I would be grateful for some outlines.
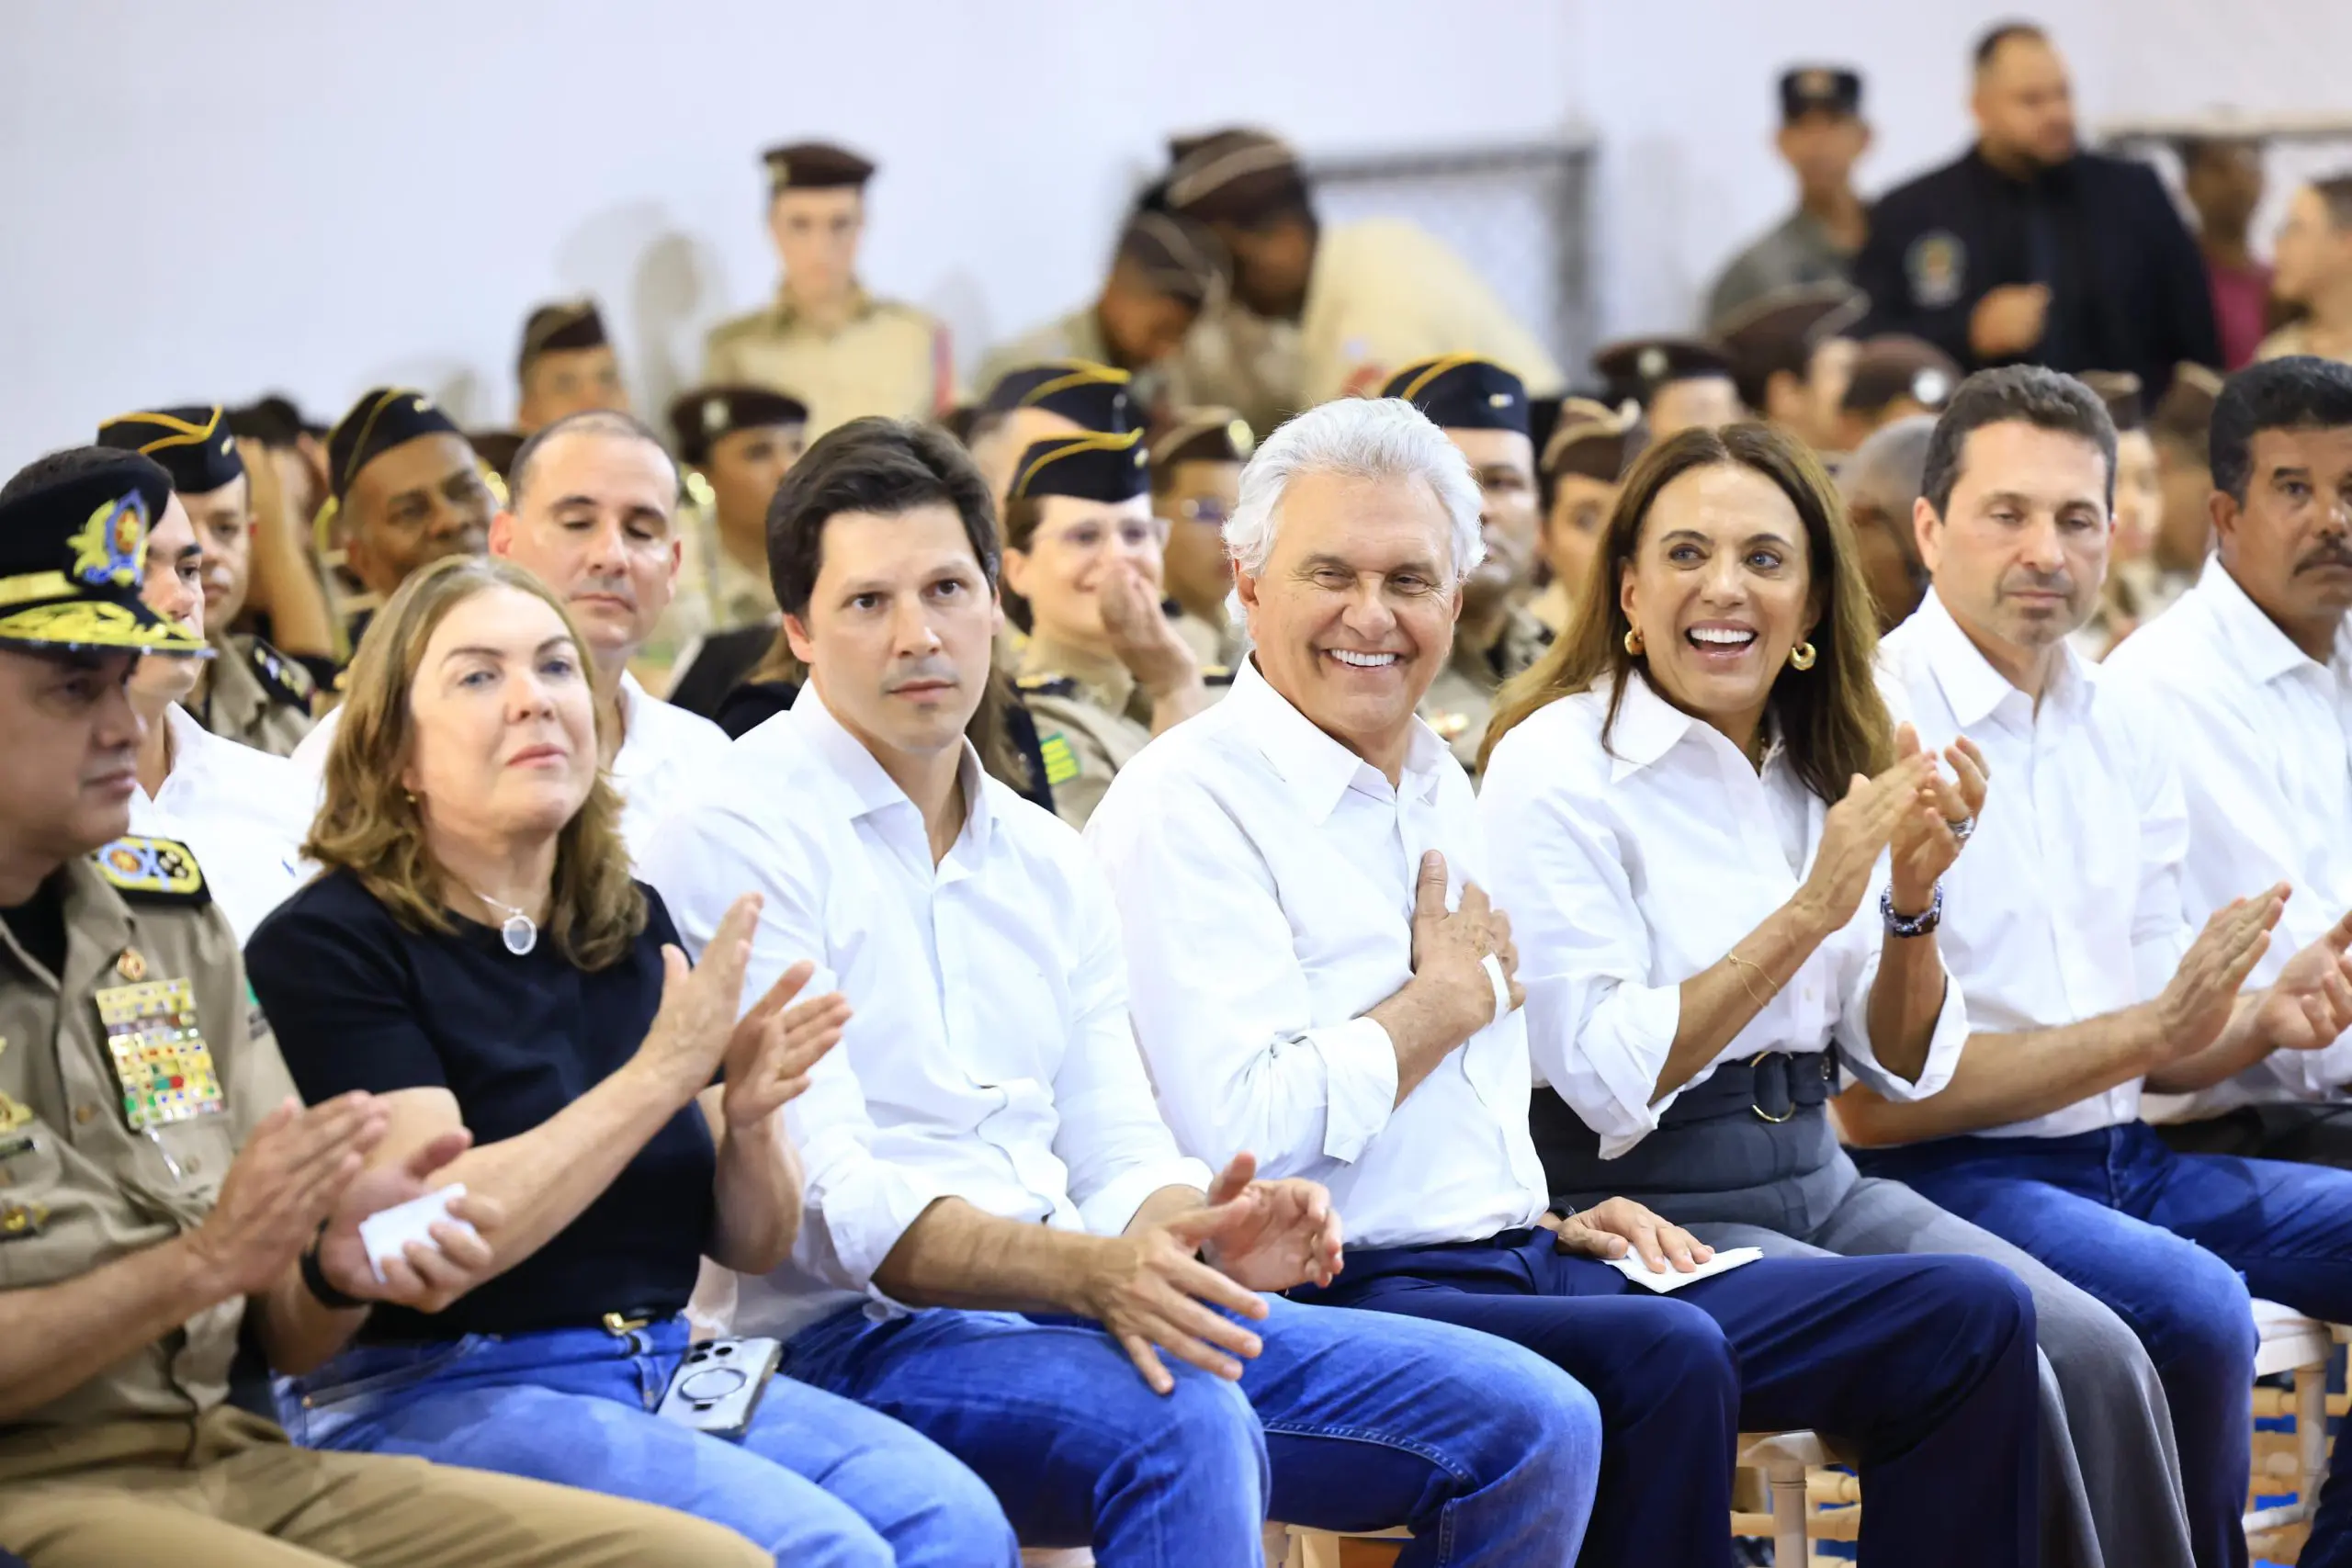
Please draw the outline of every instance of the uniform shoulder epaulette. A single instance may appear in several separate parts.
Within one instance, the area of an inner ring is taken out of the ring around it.
[[[1075,696],[1080,689],[1077,681],[1072,677],[1048,673],[1040,673],[1019,677],[1016,683],[1022,694],[1063,697]]]
[[[300,663],[257,637],[253,638],[247,651],[248,661],[269,695],[288,705],[308,710],[317,687],[310,671]]]
[[[1206,667],[1201,672],[1204,684],[1210,687],[1219,687],[1231,686],[1236,677],[1236,670],[1227,667]]]
[[[192,850],[178,840],[157,837],[126,836],[103,846],[89,858],[100,874],[116,890],[132,900],[198,907],[211,903],[211,892],[201,873]]]

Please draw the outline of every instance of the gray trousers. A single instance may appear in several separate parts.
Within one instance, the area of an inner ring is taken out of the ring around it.
[[[2109,1309],[2013,1245],[1942,1210],[1901,1183],[1861,1177],[1841,1150],[1828,1166],[1810,1174],[1803,1223],[1790,1227],[1786,1188],[1776,1183],[1754,1190],[1757,1223],[1714,1217],[1686,1226],[1713,1247],[1755,1246],[1770,1256],[1964,1253],[2004,1264],[2026,1283],[2036,1303],[2041,1350],[2043,1561],[2047,1568],[2193,1568],[2169,1406],[2154,1369],[2136,1335]],[[1718,1216],[1740,1206],[1736,1193],[1711,1194],[1703,1206]],[[1652,1206],[1674,1219],[1678,1195],[1660,1194]]]

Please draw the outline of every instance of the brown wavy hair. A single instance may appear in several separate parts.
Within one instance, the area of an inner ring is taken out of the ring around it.
[[[403,925],[413,931],[450,931],[444,874],[426,849],[421,808],[401,783],[416,738],[411,697],[424,653],[434,631],[454,607],[481,593],[503,587],[529,593],[558,615],[585,671],[586,643],[560,601],[533,574],[497,557],[455,557],[413,573],[374,618],[350,670],[346,694],[325,767],[323,802],[301,852],[322,867],[348,870]],[[568,961],[587,971],[606,968],[626,956],[647,924],[648,908],[619,832],[621,799],[601,767],[584,803],[560,831],[547,934]],[[596,728],[600,749],[609,739],[600,704]]]
[[[1600,737],[1608,747],[1628,681],[1645,660],[1624,649],[1630,622],[1622,606],[1621,585],[1634,560],[1650,510],[1664,489],[1687,471],[1716,465],[1736,465],[1763,475],[1792,502],[1807,534],[1816,624],[1810,637],[1819,657],[1810,671],[1781,671],[1767,703],[1796,773],[1810,792],[1828,803],[1841,799],[1853,774],[1875,775],[1893,763],[1893,724],[1873,676],[1877,645],[1873,603],[1860,570],[1856,541],[1833,482],[1809,449],[1770,425],[1747,422],[1716,430],[1688,430],[1646,450],[1630,471],[1596,550],[1570,626],[1533,666],[1506,684],[1498,694],[1479,757],[1482,770],[1502,737],[1545,705],[1609,682],[1611,694]]]

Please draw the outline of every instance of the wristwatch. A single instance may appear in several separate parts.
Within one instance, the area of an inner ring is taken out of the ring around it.
[[[1935,932],[1939,924],[1942,903],[1940,882],[1935,887],[1929,907],[1922,913],[1912,916],[1898,915],[1894,907],[1891,887],[1883,891],[1880,905],[1883,920],[1887,933],[1898,938],[1913,938]]]
[[[300,1275],[307,1290],[322,1305],[336,1311],[356,1310],[372,1304],[368,1301],[349,1295],[334,1287],[325,1277],[318,1252],[328,1226],[323,1222],[312,1242],[300,1256],[299,1266]]]

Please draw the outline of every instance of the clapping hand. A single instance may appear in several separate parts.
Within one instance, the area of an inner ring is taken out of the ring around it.
[[[2284,965],[2261,1003],[2256,1022],[2262,1036],[2278,1049],[2316,1050],[2333,1043],[2352,1023],[2352,914],[2347,914],[2322,937],[2292,956]]]
[[[1206,1212],[1222,1214],[1218,1227],[1207,1239],[1203,1249],[1211,1265],[1255,1291],[1278,1292],[1306,1282],[1327,1287],[1342,1268],[1342,1224],[1321,1184],[1299,1179],[1255,1180],[1255,1157],[1246,1152],[1236,1156],[1209,1190]]]
[[[359,1234],[359,1224],[370,1215],[421,1197],[429,1190],[428,1178],[460,1156],[471,1144],[471,1134],[459,1128],[434,1138],[402,1161],[367,1171],[350,1184],[318,1242],[319,1264],[329,1283],[345,1295],[432,1313],[440,1311],[495,1273],[494,1251],[490,1239],[504,1216],[494,1200],[470,1192],[449,1202],[448,1217],[431,1225],[432,1246],[411,1240],[401,1257],[383,1260],[383,1280],[377,1280]]]
[[[807,1089],[810,1070],[841,1039],[852,1011],[846,998],[837,992],[789,1006],[815,973],[813,963],[804,960],[787,969],[758,1004],[738,1022],[726,1057],[722,1111],[730,1133],[765,1124],[775,1111]]]
[[[1906,723],[1895,732],[1897,767],[1924,761],[1927,772],[1918,785],[1918,807],[1900,818],[1891,840],[1891,897],[1898,912],[1916,915],[1929,908],[1938,882],[1955,863],[1984,807],[1988,792],[1989,771],[1980,749],[1963,736],[1942,754],[1953,771],[1949,778],[1933,766],[1913,727]]]

